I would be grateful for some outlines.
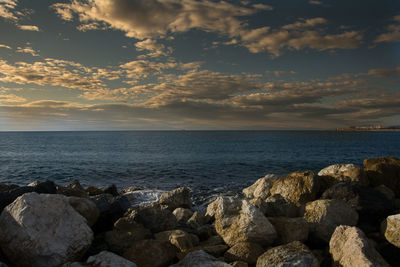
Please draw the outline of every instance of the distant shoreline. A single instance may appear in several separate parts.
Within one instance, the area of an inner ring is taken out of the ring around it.
[[[369,132],[396,132],[400,131],[400,129],[383,128],[381,129],[365,129],[349,128],[337,128],[336,131],[352,131]]]

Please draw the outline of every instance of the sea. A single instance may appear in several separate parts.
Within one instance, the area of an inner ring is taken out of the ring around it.
[[[33,181],[51,180],[58,184],[65,185],[78,179],[83,186],[105,187],[114,183],[119,189],[130,186],[137,186],[143,189],[136,192],[137,201],[147,202],[157,198],[162,192],[182,186],[190,187],[195,204],[203,205],[219,195],[235,195],[259,178],[271,173],[283,176],[295,171],[310,170],[317,172],[323,168],[336,163],[353,163],[361,166],[365,158],[389,156],[400,157],[400,132],[362,132],[328,131],[92,131],[82,132],[72,131],[70,132],[0,132],[0,183],[25,185]]]

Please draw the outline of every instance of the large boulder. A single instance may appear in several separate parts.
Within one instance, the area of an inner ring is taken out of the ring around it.
[[[298,207],[293,203],[289,201],[280,195],[279,194],[275,194],[270,196],[266,199],[263,201],[259,199],[254,199],[250,202],[257,207],[268,217],[276,217],[280,216],[287,217],[295,217],[299,216],[299,207]]]
[[[349,205],[345,202],[341,200],[333,200],[318,200],[311,202],[307,203],[305,207],[305,212],[304,217],[306,221],[310,223],[310,231],[316,238],[324,241],[329,242],[332,234],[338,225],[348,225],[353,226],[357,224],[358,220],[358,213]]]
[[[20,266],[57,266],[69,261],[79,260],[89,247],[93,239],[93,233],[87,224],[86,219],[73,209],[69,203],[67,197],[60,195],[41,194],[33,193],[28,193],[19,197],[11,204],[5,208],[0,217],[0,244],[3,251],[14,264]]]
[[[231,247],[228,251],[225,252],[224,257],[227,262],[243,261],[249,264],[256,264],[258,258],[262,253],[263,255],[264,249],[259,245],[254,243],[248,242],[240,242]]]
[[[392,189],[395,193],[397,197],[400,197],[400,159],[392,157],[384,157],[382,158],[372,158],[364,160],[364,169],[368,178],[368,179],[373,186],[377,186],[383,184]]]
[[[177,222],[176,218],[171,211],[167,209],[163,209],[158,203],[154,203],[147,206],[141,207],[136,207],[129,211],[128,217],[139,223],[143,224],[147,228],[151,230],[151,231],[155,233],[173,229],[177,226]]]
[[[254,198],[258,198],[265,199],[270,195],[270,190],[272,186],[272,185],[279,177],[274,174],[268,174],[264,177],[259,179],[252,185],[246,188],[242,191],[245,196],[250,199]]]
[[[76,180],[71,183],[64,186],[58,185],[57,186],[57,192],[58,194],[62,194],[66,196],[73,196],[77,197],[86,198],[88,197],[88,194],[79,182],[80,181]]]
[[[131,261],[136,263],[139,267],[160,267],[167,266],[172,263],[175,258],[177,253],[179,252],[178,249],[169,242],[149,239],[135,242],[131,248],[126,251],[123,255],[123,257]]]
[[[301,172],[295,172],[288,175],[287,177],[278,179],[274,182],[270,191],[271,195],[278,194],[282,195],[286,199],[292,202],[298,206],[300,206],[308,202],[316,199],[319,188],[319,181],[316,175],[311,171],[305,171]]]
[[[185,208],[189,208],[189,210],[192,206],[192,203],[190,195],[190,191],[189,189],[184,187],[179,187],[181,188],[178,188],[168,192],[164,192],[160,197],[159,201],[157,202],[164,208],[166,208],[172,211],[180,207]]]
[[[399,248],[400,248],[400,214],[395,214],[397,215],[392,215],[387,217],[387,218],[382,224],[382,230],[381,228],[382,233],[389,242],[395,246]]]
[[[173,215],[177,218],[176,219],[179,224],[186,224],[187,220],[191,217],[192,217],[193,213],[194,212],[189,209],[181,208],[177,208],[173,211]]]
[[[216,258],[201,250],[198,250],[188,253],[182,260],[176,264],[175,264],[170,267],[207,267],[205,266],[214,267],[228,267],[232,266],[224,262],[220,261]]]
[[[261,245],[271,245],[277,236],[277,234],[273,226],[265,216],[257,208],[250,204],[248,200],[243,200],[232,198],[220,198],[218,207],[217,207],[215,215],[215,227],[218,234],[222,236],[225,242],[230,246],[232,246],[240,242],[250,242],[257,243]]]
[[[334,261],[336,265],[341,266],[347,267],[358,266],[377,266],[388,267],[390,266],[375,249],[373,245],[359,228],[355,227],[345,226],[341,225],[336,228],[333,234],[329,243],[330,252]]]
[[[339,182],[343,182],[356,184],[363,185],[367,185],[370,183],[365,175],[362,168],[353,164],[335,164],[325,168],[321,170],[318,174],[327,185],[330,186],[335,184]]]
[[[136,267],[138,266],[134,263],[111,252],[107,251],[103,251],[98,254],[93,256],[91,256],[87,259],[86,263],[90,265],[90,266],[103,267],[112,267],[116,266],[121,267]]]
[[[295,218],[281,217],[268,217],[269,220],[275,228],[278,234],[278,237],[276,241],[279,244],[284,244],[289,243],[295,241],[299,241],[303,242],[307,240],[309,232],[309,228],[308,223],[304,218],[300,217]]]
[[[317,259],[309,249],[305,245],[298,241],[294,242],[269,249],[258,258],[257,262],[256,267],[267,267],[274,266],[281,267],[288,266],[311,267],[318,267],[319,263]]]
[[[97,220],[99,218],[100,212],[94,202],[86,198],[74,197],[68,197],[68,201],[71,206],[80,214],[86,219],[89,226],[92,226]]]
[[[195,229],[204,225],[210,221],[210,219],[209,217],[204,215],[204,213],[200,211],[195,211],[192,216],[188,219],[186,223],[187,225],[188,226]]]

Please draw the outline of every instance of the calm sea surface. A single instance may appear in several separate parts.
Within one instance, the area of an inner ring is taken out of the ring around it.
[[[361,165],[364,158],[371,157],[391,156],[400,157],[400,132],[346,132],[324,131],[127,131],[123,132],[0,132],[0,182],[24,185],[32,181],[49,179],[61,184],[65,184],[77,179],[84,185],[104,186],[115,183],[119,188],[132,185],[136,185],[151,189],[170,189],[180,186],[190,187],[197,201],[222,192],[236,192],[268,173],[274,173],[282,175],[295,171],[309,169],[317,172],[328,165],[336,163],[353,163]]]

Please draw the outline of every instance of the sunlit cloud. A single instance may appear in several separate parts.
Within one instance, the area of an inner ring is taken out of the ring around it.
[[[391,42],[396,42],[400,41],[400,15],[396,15],[390,20],[396,23],[391,24],[386,27],[386,32],[383,33],[379,35],[374,39],[374,43]]]
[[[136,50],[139,51],[143,51],[148,52],[144,55],[142,55],[138,58],[152,57],[167,56],[171,54],[174,48],[170,47],[166,47],[165,45],[158,43],[154,40],[150,39],[145,39],[147,40],[140,41],[136,43],[135,44]]]
[[[2,44],[0,44],[0,48],[10,49],[11,51],[12,48],[10,46]]]
[[[34,25],[18,25],[18,28],[22,30],[29,31],[40,31],[39,27]]]
[[[31,54],[33,56],[39,56],[38,51],[34,50],[33,48],[28,46],[29,47],[23,47],[25,48],[19,47],[17,47],[16,52],[19,53],[24,53]]]

